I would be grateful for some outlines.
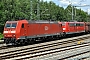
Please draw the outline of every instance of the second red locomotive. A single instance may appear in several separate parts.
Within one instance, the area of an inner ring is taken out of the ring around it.
[[[62,27],[64,35],[67,34],[71,34],[78,33],[85,32],[85,25],[86,27],[85,22],[59,22],[59,24],[62,24]]]

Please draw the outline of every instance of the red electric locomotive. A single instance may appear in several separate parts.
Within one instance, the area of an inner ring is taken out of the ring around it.
[[[23,20],[19,20],[17,21],[7,21],[5,25],[3,35],[4,33],[4,42],[7,44],[11,44],[15,45],[16,44],[20,44],[31,43],[31,42],[36,40],[37,39],[49,38],[48,37],[50,38],[53,37],[51,38],[59,36],[63,33],[62,30],[63,32],[62,27],[62,25],[60,24],[58,24],[58,22],[44,21],[33,21]]]
[[[76,33],[85,32],[85,23],[84,22],[59,22],[60,25],[62,23],[62,27],[64,35],[65,34],[72,34]]]

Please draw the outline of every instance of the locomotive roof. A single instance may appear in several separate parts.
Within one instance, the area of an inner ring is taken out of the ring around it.
[[[31,21],[30,20],[27,22],[32,23],[59,23],[55,21],[47,21],[43,20]]]
[[[83,22],[61,22],[64,23],[85,23]]]
[[[5,23],[14,23],[18,21],[16,21],[8,21]]]
[[[59,23],[57,21],[53,21],[41,20],[27,20],[29,24],[30,23]],[[7,23],[12,23],[20,21],[24,21],[23,20],[19,20],[17,21],[7,21]]]
[[[90,22],[84,22],[88,25],[90,25]]]

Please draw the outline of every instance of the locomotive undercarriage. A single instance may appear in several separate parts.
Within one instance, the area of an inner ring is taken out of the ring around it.
[[[16,39],[14,38],[4,38],[4,42],[8,45],[15,45],[16,41]]]
[[[58,39],[62,37],[63,35],[61,33],[60,35],[56,35],[48,36],[40,37],[28,38],[27,37],[24,39],[21,38],[17,40],[14,38],[5,38],[4,41],[7,45],[19,45],[32,44],[36,42],[37,41],[48,41]]]

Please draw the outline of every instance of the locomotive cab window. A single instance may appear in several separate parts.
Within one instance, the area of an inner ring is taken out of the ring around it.
[[[65,23],[63,21],[62,26],[65,26]]]
[[[18,23],[8,23],[4,26],[7,28],[16,28],[17,24]]]
[[[12,23],[11,27],[14,28],[16,28],[17,24],[18,23]]]
[[[22,24],[22,28],[24,28],[24,24]]]
[[[11,23],[7,23],[5,26],[6,28],[10,28],[11,27]]]

